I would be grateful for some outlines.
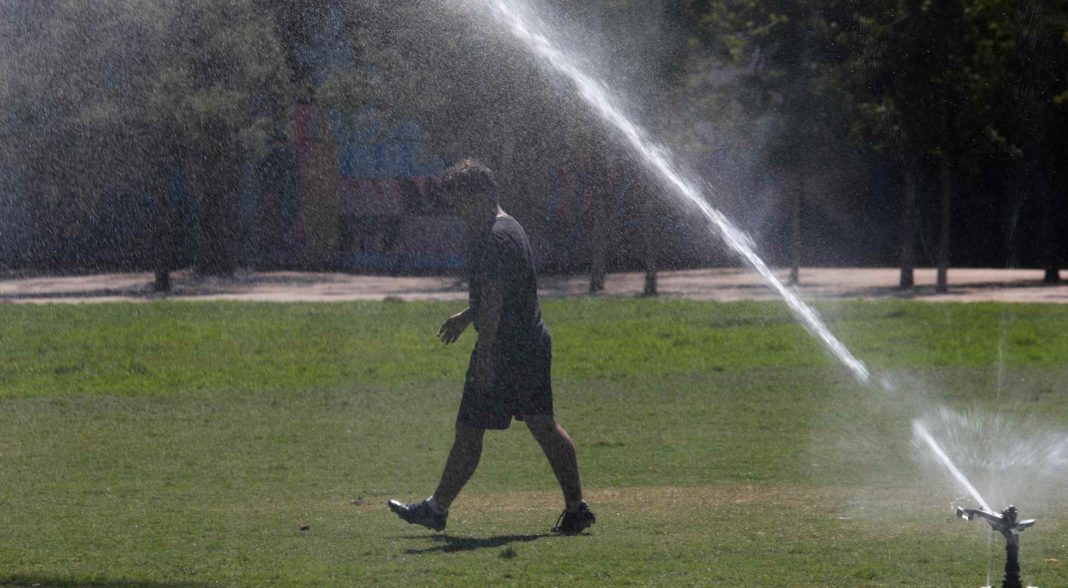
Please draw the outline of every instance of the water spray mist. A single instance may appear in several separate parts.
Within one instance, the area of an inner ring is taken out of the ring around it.
[[[871,372],[829,330],[817,312],[781,281],[757,253],[749,236],[735,225],[720,211],[711,205],[694,183],[690,181],[675,163],[675,159],[667,148],[652,141],[646,132],[628,117],[616,103],[614,96],[602,82],[588,73],[573,59],[553,42],[537,20],[525,12],[520,4],[512,0],[478,0],[483,4],[487,4],[498,21],[547,65],[570,80],[593,111],[621,136],[638,157],[641,163],[665,184],[674,198],[687,207],[699,211],[709,223],[709,227],[724,240],[727,246],[748,263],[787,304],[791,311],[808,331],[821,340],[836,358],[849,369],[860,383],[868,384]]]
[[[870,384],[870,371],[829,330],[814,309],[801,300],[797,293],[777,278],[767,264],[755,251],[755,246],[746,233],[737,227],[720,211],[711,205],[704,195],[682,170],[669,150],[651,140],[646,132],[634,122],[617,106],[615,97],[601,81],[590,74],[552,40],[544,26],[526,10],[523,4],[514,0],[470,0],[488,8],[496,20],[548,66],[571,81],[592,110],[623,138],[642,164],[667,186],[671,196],[688,208],[697,210],[708,222],[709,228],[723,239],[726,245],[754,269],[785,302],[804,327],[822,342],[833,355],[864,385]],[[1004,588],[1020,588],[1018,554],[1018,532],[1033,524],[1034,520],[1016,521],[1016,507],[1010,507],[999,514],[993,513],[981,495],[953,463],[922,424],[917,421],[913,423],[914,432],[923,440],[957,481],[968,491],[982,508],[973,510],[959,509],[958,514],[969,519],[979,516],[986,520],[1006,538],[1007,559]]]

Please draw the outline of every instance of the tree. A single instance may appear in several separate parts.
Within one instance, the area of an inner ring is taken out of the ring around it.
[[[17,113],[19,139],[25,146],[22,163],[53,201],[65,194],[76,194],[79,205],[89,210],[98,194],[121,185],[155,195],[157,204],[156,286],[166,289],[173,259],[169,205],[163,179],[179,167],[189,172],[199,209],[200,240],[197,256],[197,270],[211,274],[227,274],[235,269],[236,203],[246,156],[263,150],[280,132],[291,97],[290,75],[271,22],[257,10],[254,0],[211,0],[128,2],[121,0],[101,0],[92,2],[56,1],[41,16],[46,19],[40,35],[26,42],[4,60],[9,91],[1,95],[4,109]]]
[[[544,218],[556,175],[587,177],[582,208],[584,235],[574,253],[585,254],[591,265],[591,290],[601,287],[614,232],[606,226],[615,195],[611,175],[615,150],[609,133],[568,84],[544,70],[529,51],[483,14],[423,0],[398,6],[358,0],[343,13],[348,20],[345,28],[358,65],[327,80],[317,95],[321,103],[362,128],[388,129],[393,125],[415,122],[423,129],[430,150],[448,160],[473,156],[482,159],[496,171],[507,208],[525,217]],[[568,16],[576,16],[583,28],[612,12],[608,2],[578,5],[568,4]]]
[[[838,87],[832,84],[834,68],[845,56],[839,41],[841,3],[815,0],[776,0],[771,2],[726,0],[690,0],[682,4],[681,16],[696,25],[690,31],[691,43],[714,57],[722,68],[734,68],[730,83],[715,81],[706,91],[716,94],[727,94],[740,105],[748,122],[764,120],[765,155],[770,168],[779,177],[787,205],[789,222],[790,282],[799,284],[803,241],[802,215],[806,188],[812,178],[823,171],[829,160],[844,161],[851,157],[844,140],[849,121],[841,115],[843,98]]]
[[[690,0],[681,4],[694,44],[736,71],[724,86],[750,114],[773,113],[776,123],[770,136],[769,162],[783,173],[785,186],[802,185],[814,162],[810,154],[823,156],[849,132],[863,148],[882,153],[901,174],[901,287],[913,285],[917,190],[929,173],[937,182],[939,196],[938,291],[948,287],[952,219],[960,186],[980,176],[990,165],[1002,165],[1028,151],[1039,157],[1064,157],[1051,142],[1065,133],[1037,133],[1040,126],[1063,120],[1055,96],[1065,88],[1064,8],[1037,2],[1014,3],[1007,0],[874,0],[861,2],[854,0]],[[797,262],[800,189],[790,191],[794,233],[794,266]],[[1045,158],[1035,169],[1058,170],[1061,163]],[[1046,223],[1046,235],[1057,235],[1052,219]],[[1025,149],[1026,137],[1045,142]],[[1020,124],[1024,115],[1031,123]]]
[[[1016,170],[1015,179],[1017,186],[1040,201],[1042,246],[1041,259],[1046,284],[1060,282],[1063,240],[1061,236],[1064,198],[1059,208],[1055,201],[1059,182],[1063,191],[1063,154],[1068,151],[1068,75],[1068,7],[1061,7],[1033,0],[1009,4],[997,25],[1005,28],[1012,41],[1012,48],[991,57],[1003,63],[1007,76],[998,100],[999,127],[1004,129],[1006,148],[1012,155]]]
[[[1007,60],[1015,51],[1012,3],[1005,0],[956,0],[949,2],[928,2],[921,0],[879,0],[857,4],[843,28],[843,43],[852,49],[839,72],[838,83],[849,92],[855,131],[878,149],[892,155],[899,163],[903,179],[901,287],[907,288],[913,285],[915,206],[916,187],[923,162],[934,162],[940,189],[940,226],[937,259],[938,273],[937,292],[947,291],[950,256],[950,231],[957,180],[977,174],[985,166],[1008,155],[1012,150],[1004,140],[1005,130],[995,110],[999,90],[1013,84]]]

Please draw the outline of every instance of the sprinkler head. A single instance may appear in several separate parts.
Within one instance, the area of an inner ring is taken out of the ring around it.
[[[1019,543],[1018,534],[1035,523],[1034,519],[1018,521],[1018,512],[1015,506],[1011,505],[1000,513],[993,513],[983,509],[968,509],[956,506],[956,515],[964,519],[969,520],[979,517],[987,521],[992,529],[1002,534],[1006,541],[1006,559],[1004,580],[1001,588],[1024,588],[1020,578],[1019,551]]]
[[[1034,525],[1036,521],[1032,519],[1017,521],[1018,511],[1015,506],[1011,505],[1000,513],[994,513],[981,509],[968,509],[961,507],[956,507],[956,515],[965,520],[972,520],[977,517],[984,519],[994,530],[1000,532],[1008,541],[1015,541],[1015,536],[1020,532]]]

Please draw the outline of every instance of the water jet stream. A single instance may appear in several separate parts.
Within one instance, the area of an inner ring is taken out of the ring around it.
[[[557,46],[537,20],[528,15],[512,0],[477,0],[483,4],[487,4],[496,19],[546,64],[572,81],[582,97],[599,116],[620,134],[641,159],[642,163],[672,189],[675,196],[684,204],[699,211],[708,221],[711,228],[782,297],[791,311],[812,335],[821,340],[831,353],[848,368],[860,383],[868,384],[871,372],[828,329],[816,311],[801,300],[796,292],[782,283],[755,250],[754,245],[748,235],[737,227],[721,212],[709,204],[695,184],[689,180],[674,162],[671,153],[664,147],[657,144],[617,106],[613,95],[601,81],[588,74],[566,53]]]
[[[994,512],[989,506],[975,487],[970,482],[964,474],[958,469],[939,444],[920,421],[914,420],[912,424],[914,433],[924,441],[958,483],[971,494],[981,508],[988,512]]]
[[[471,0],[489,8],[496,20],[553,70],[569,79],[594,112],[619,133],[645,166],[671,189],[670,193],[683,204],[698,211],[708,220],[710,228],[723,239],[727,246],[748,263],[787,304],[791,311],[811,334],[818,338],[841,363],[846,366],[860,383],[866,385],[870,383],[870,371],[830,331],[815,310],[800,299],[796,291],[782,283],[758,254],[749,236],[733,224],[724,214],[709,203],[702,193],[677,165],[669,150],[655,142],[617,106],[614,94],[599,80],[588,73],[552,39],[542,23],[527,12],[517,0]],[[975,488],[953,463],[920,421],[913,421],[913,428],[962,487],[966,489],[984,510],[990,511],[990,507]]]

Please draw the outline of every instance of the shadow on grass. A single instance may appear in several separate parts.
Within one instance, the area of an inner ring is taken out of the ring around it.
[[[33,588],[106,588],[200,588],[208,586],[208,584],[191,582],[166,582],[117,578],[44,576],[24,575],[13,575],[9,576],[0,576],[0,586],[5,586]]]
[[[433,541],[441,544],[430,547],[418,549],[409,549],[404,552],[410,555],[439,552],[449,553],[454,552],[460,552],[491,548],[503,547],[515,543],[529,542],[553,535],[547,534],[535,534],[531,535],[504,535],[482,538],[458,537],[443,535],[434,535],[430,537]]]

